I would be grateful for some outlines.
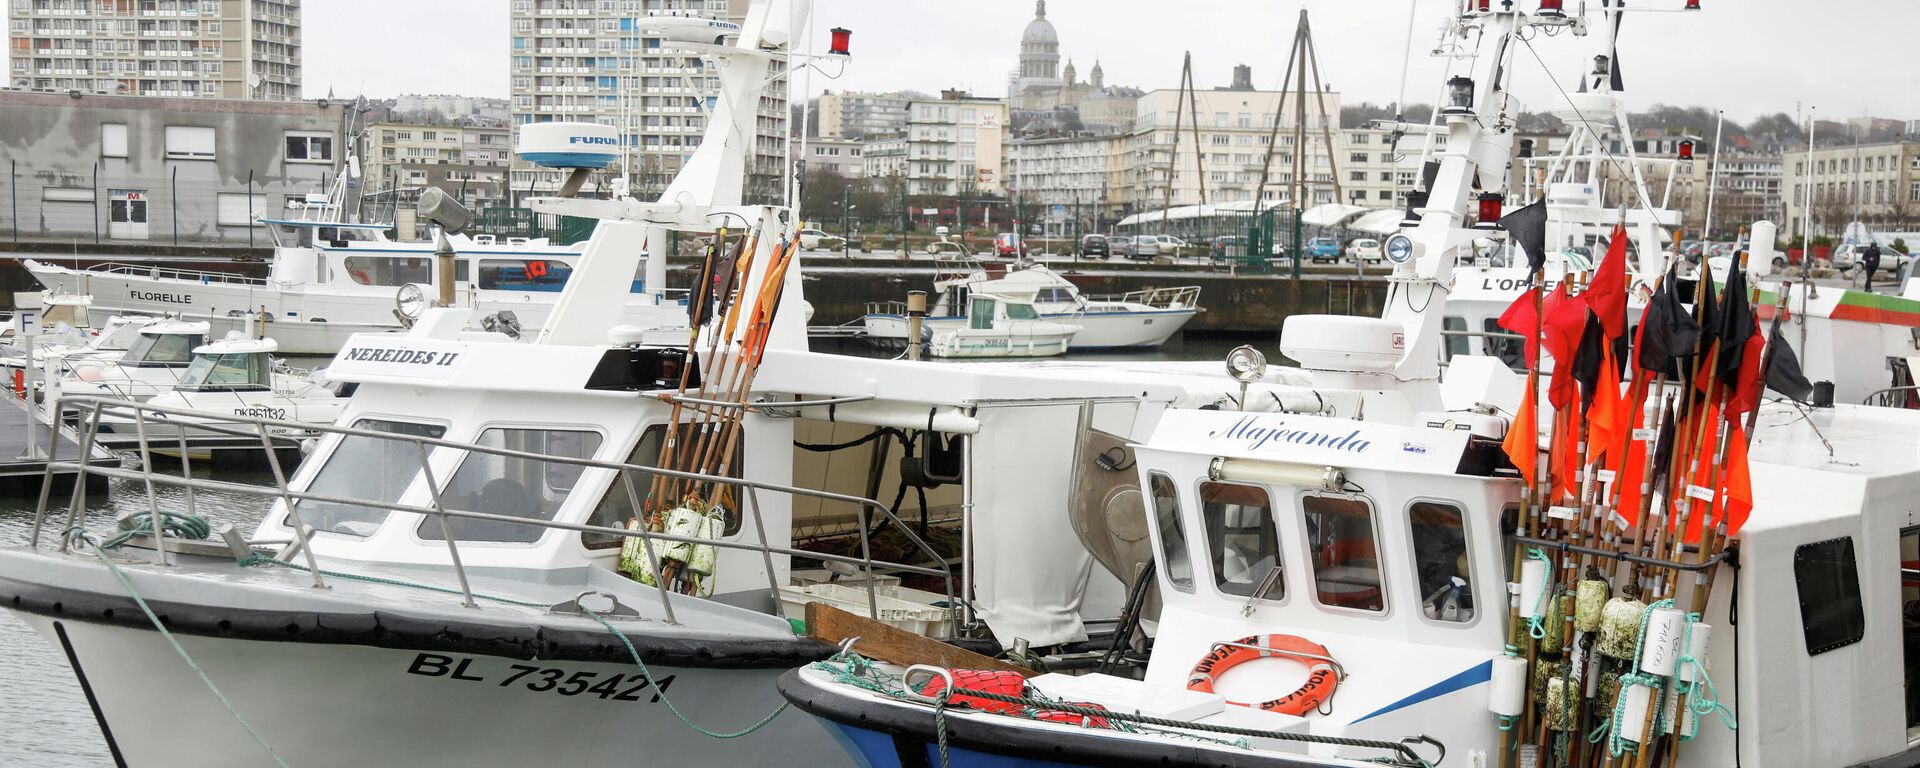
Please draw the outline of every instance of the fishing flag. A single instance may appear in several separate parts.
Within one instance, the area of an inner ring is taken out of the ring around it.
[[[1541,302],[1540,288],[1536,286],[1528,290],[1515,300],[1496,321],[1500,327],[1510,332],[1524,337],[1524,353],[1527,364],[1531,369],[1536,358],[1541,328],[1539,309],[1535,306]]]
[[[1718,370],[1721,380],[1733,384],[1741,370],[1748,340],[1758,335],[1757,323],[1749,302],[1749,291],[1745,271],[1735,262],[1730,268],[1719,314],[1718,336],[1720,347]]]
[[[1812,392],[1812,385],[1802,372],[1797,355],[1784,338],[1777,321],[1773,325],[1769,342],[1770,356],[1764,376],[1766,387],[1797,402],[1806,402]]]
[[[1623,226],[1616,226],[1611,238],[1608,250],[1583,295],[1605,330],[1608,339],[1623,337],[1627,324],[1627,233]]]
[[[1547,212],[1544,198],[1512,211],[1498,220],[1498,225],[1509,232],[1513,240],[1527,256],[1530,274],[1538,274],[1544,267],[1546,256],[1545,252]]]
[[[1673,377],[1680,376],[1679,360],[1690,357],[1701,335],[1701,329],[1677,294],[1677,277],[1670,272],[1655,291],[1643,313],[1636,363],[1640,369]]]
[[[1597,393],[1588,395],[1590,403],[1588,411],[1589,433],[1589,463],[1597,463],[1603,457],[1618,451],[1618,445],[1637,420],[1625,402],[1620,387],[1619,371],[1612,344],[1601,344],[1603,351],[1596,387]]]
[[[1501,447],[1529,486],[1537,480],[1538,432],[1536,405],[1537,397],[1531,394],[1537,390],[1537,372],[1529,371],[1527,383],[1527,396],[1523,397],[1519,412],[1510,426]]]
[[[1578,444],[1579,438],[1576,416],[1572,410],[1563,408],[1555,411],[1555,427],[1551,438],[1549,454],[1551,482],[1549,503],[1577,496],[1579,487],[1578,479],[1580,470]]]
[[[1577,394],[1574,372],[1583,332],[1589,312],[1583,299],[1568,294],[1564,281],[1545,300],[1546,307],[1542,331],[1542,343],[1555,361],[1549,388],[1550,402],[1557,408],[1566,408]]]
[[[1615,474],[1615,486],[1618,490],[1615,512],[1626,526],[1637,525],[1642,498],[1641,486],[1646,476],[1649,446],[1647,440],[1633,439],[1628,442],[1626,453],[1617,460],[1612,462]],[[1631,425],[1638,427],[1640,423],[1637,416]]]
[[[1723,509],[1719,524],[1725,525],[1727,537],[1737,534],[1749,517],[1754,503],[1748,459],[1748,448],[1746,434],[1737,423],[1729,423],[1729,443],[1724,462],[1722,498]]]
[[[1752,412],[1757,408],[1761,399],[1765,378],[1761,369],[1765,352],[1765,341],[1758,328],[1757,321],[1750,321],[1751,327],[1740,351],[1740,363],[1733,380],[1729,382],[1728,399],[1725,408],[1725,418],[1732,422],[1737,420],[1739,416]]]

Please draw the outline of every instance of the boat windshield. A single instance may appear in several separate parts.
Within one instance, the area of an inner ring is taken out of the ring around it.
[[[190,391],[262,391],[270,389],[271,375],[269,356],[263,352],[195,355],[175,389]]]
[[[129,347],[120,364],[141,367],[168,367],[184,365],[190,361],[192,349],[205,344],[204,334],[193,334],[166,333],[162,334],[143,334]]]
[[[1015,320],[1034,320],[1039,319],[1039,315],[1032,304],[1009,302],[1005,304],[1008,318]]]
[[[420,460],[418,450],[410,442],[357,435],[345,435],[305,490],[310,493],[396,503],[419,474]],[[388,516],[391,510],[354,504],[302,500],[296,503],[301,521],[317,530],[363,537],[376,533]],[[353,428],[402,435],[437,438],[445,434],[445,426],[378,419],[360,419],[353,424]],[[290,519],[283,524],[293,527]]]
[[[552,520],[585,469],[579,465],[484,453],[469,453],[441,493],[445,505],[451,509],[540,520]],[[588,459],[596,453],[602,437],[597,433],[583,430],[491,428],[484,431],[475,445],[565,458]],[[447,518],[444,527],[440,519],[429,518],[422,521],[416,531],[423,540],[443,540],[449,530],[459,541],[534,543],[549,531],[545,527],[487,520]]]

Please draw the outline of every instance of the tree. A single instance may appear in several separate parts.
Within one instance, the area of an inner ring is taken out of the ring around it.
[[[809,168],[806,173],[802,190],[801,211],[803,220],[831,222],[836,228],[840,219],[843,196],[850,191],[851,181],[837,173],[823,168]]]

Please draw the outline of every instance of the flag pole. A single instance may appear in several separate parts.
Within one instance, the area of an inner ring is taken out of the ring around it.
[[[1538,383],[1541,337],[1544,321],[1544,264],[1532,269],[1529,280],[1532,285],[1535,323],[1529,343],[1528,378],[1523,409],[1534,415],[1533,423],[1537,425],[1539,398]],[[1527,538],[1536,538],[1538,534],[1536,500],[1542,493],[1541,467],[1538,458],[1538,433],[1535,425],[1535,434],[1522,436],[1534,458],[1531,475],[1523,477],[1523,491],[1517,513],[1516,529],[1524,531]],[[1529,684],[1523,688],[1523,702],[1517,726],[1502,731],[1501,768],[1511,768],[1517,752],[1517,741],[1530,723],[1533,709],[1533,685]],[[1519,584],[1527,557],[1528,544],[1516,539],[1510,570],[1510,584]],[[1508,640],[1513,640],[1520,629],[1519,597],[1517,591],[1509,603]],[[1537,643],[1527,640],[1527,667],[1530,676],[1537,662]]]

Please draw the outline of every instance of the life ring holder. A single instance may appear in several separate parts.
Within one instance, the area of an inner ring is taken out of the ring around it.
[[[1299,716],[1316,711],[1323,715],[1331,714],[1331,702],[1338,686],[1347,676],[1343,665],[1331,656],[1325,647],[1299,636],[1279,634],[1247,636],[1236,641],[1215,641],[1189,674],[1187,689],[1209,693],[1213,692],[1215,679],[1239,664],[1259,658],[1289,658],[1307,665],[1309,672],[1307,682],[1298,690],[1275,699],[1256,703],[1228,701],[1229,704]]]

